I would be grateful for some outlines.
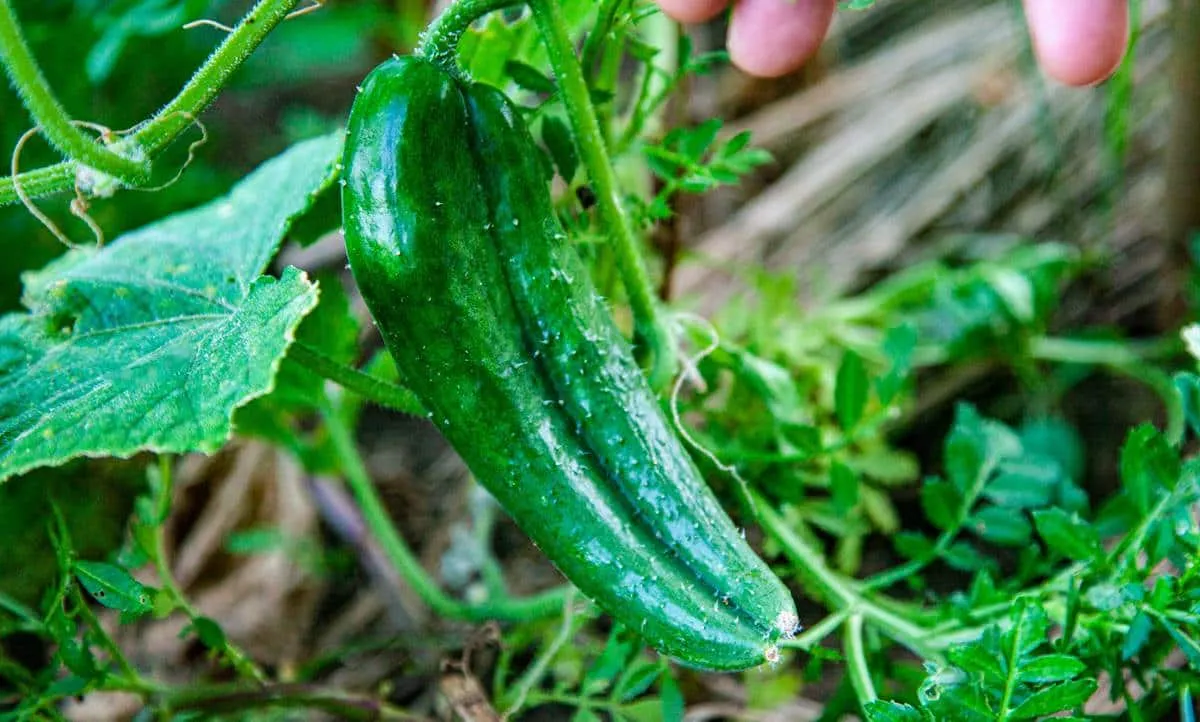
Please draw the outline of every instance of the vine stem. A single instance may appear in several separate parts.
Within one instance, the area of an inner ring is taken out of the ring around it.
[[[159,488],[156,509],[157,516],[152,531],[152,547],[150,551],[154,567],[163,591],[177,608],[184,613],[193,624],[203,616],[182,591],[175,580],[166,549],[166,535],[164,525],[173,496],[173,471],[170,457],[164,453],[158,457]],[[220,651],[239,674],[260,684],[266,682],[266,675],[248,655],[231,641],[227,640]]]
[[[475,21],[492,12],[523,4],[525,0],[459,0],[452,4],[431,23],[423,34],[415,52],[457,77],[461,75],[457,61],[459,44],[463,35]]]
[[[758,510],[758,518],[765,531],[780,544],[785,554],[793,563],[806,586],[819,600],[833,608],[858,616],[878,628],[887,636],[926,659],[937,659],[941,656],[929,642],[929,630],[906,619],[863,595],[852,580],[841,577],[826,565],[823,555],[794,531],[766,501],[757,495],[751,495]]]
[[[260,0],[224,40],[171,101],[140,127],[127,142],[137,147],[148,158],[152,159],[188,128],[215,97],[233,73],[259,45],[271,30],[287,17],[299,0]],[[0,178],[0,206],[20,201],[14,181],[18,183],[28,197],[34,198],[69,190],[73,187],[81,159],[72,151],[70,160],[13,177]],[[7,0],[0,0],[0,7],[7,8]],[[89,140],[87,145],[99,148]],[[101,165],[98,169],[108,173]]]
[[[663,388],[669,384],[675,373],[675,348],[670,330],[661,315],[638,249],[637,238],[627,213],[623,209],[616,177],[595,109],[558,0],[528,0],[551,64],[557,78],[561,95],[574,135],[581,159],[591,181],[599,209],[611,238],[611,246],[625,287],[635,323],[635,333],[651,353],[650,381],[655,388]]]
[[[146,124],[135,133],[134,140],[151,155],[159,153],[195,121],[195,116],[212,102],[231,76],[279,23],[286,19],[299,0],[260,0],[233,29],[226,39],[206,60],[176,97],[165,106]]]
[[[321,414],[348,486],[360,508],[365,522],[380,544],[389,560],[422,599],[439,616],[473,622],[480,622],[494,619],[520,621],[550,617],[560,614],[568,596],[566,588],[558,588],[524,599],[501,598],[478,604],[463,603],[445,594],[429,576],[397,530],[374,486],[349,429],[328,399],[321,399]]]
[[[423,415],[425,411],[423,405],[413,392],[406,388],[382,380],[330,358],[307,344],[297,341],[289,347],[288,354],[291,358],[314,373],[341,386],[345,389],[386,408],[410,415]]]
[[[866,656],[863,636],[864,632],[864,620],[862,614],[851,614],[847,620],[845,627],[844,652],[846,658],[847,672],[860,704],[864,707],[878,698],[870,672],[870,667]]]
[[[0,0],[0,58],[19,96],[35,121],[52,145],[65,155],[122,181],[133,184],[144,182],[149,178],[149,164],[118,154],[84,134],[74,123],[51,89],[22,34],[16,17],[9,0]]]
[[[346,693],[339,690],[321,688],[306,684],[273,684],[251,689],[236,685],[201,686],[181,688],[161,695],[164,706],[173,712],[198,712],[210,715],[265,709],[297,709],[320,710],[344,720],[378,721],[383,720],[417,720],[425,718],[393,707],[377,698]]]
[[[509,701],[501,718],[507,720],[521,710],[530,694],[542,681],[558,653],[569,641],[576,630],[574,624],[574,588],[571,588],[566,597],[563,608],[562,621],[558,632],[548,645],[543,649],[534,662],[514,686],[504,697]]]

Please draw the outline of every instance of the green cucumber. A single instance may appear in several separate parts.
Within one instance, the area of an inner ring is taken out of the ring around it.
[[[345,154],[343,202],[347,251],[354,276],[404,379],[430,411],[431,417],[485,487],[574,585],[658,650],[688,664],[708,669],[740,669],[774,658],[778,639],[792,630],[796,620],[792,597],[745,543],[712,496],[667,423],[555,217],[532,143],[516,109],[496,91],[462,83],[423,59],[410,57],[387,61],[368,76],[352,110]]]

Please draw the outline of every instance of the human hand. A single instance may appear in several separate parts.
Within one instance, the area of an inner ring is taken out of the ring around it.
[[[1079,86],[1097,83],[1108,77],[1118,67],[1125,51],[1129,24],[1127,0],[1023,0],[1035,51],[1045,72],[1062,83]],[[798,69],[816,52],[830,25],[838,0],[735,0],[727,45],[733,63],[750,74],[767,77],[779,76]],[[715,16],[729,5],[732,0],[657,0],[664,11],[681,22],[700,22]]]

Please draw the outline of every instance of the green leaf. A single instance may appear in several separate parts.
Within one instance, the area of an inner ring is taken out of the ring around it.
[[[325,379],[298,362],[291,355],[292,346],[280,364],[272,391],[237,409],[234,420],[237,433],[244,436],[254,436],[285,447],[295,442],[296,415],[311,412],[324,394]],[[303,319],[295,334],[297,343],[303,343],[336,363],[351,365],[358,356],[358,338],[360,326],[350,307],[350,301],[339,275],[325,272],[317,277],[319,297],[316,307]],[[319,444],[302,451],[312,453]]]
[[[943,560],[951,567],[962,571],[973,572],[995,566],[995,560],[979,551],[976,547],[964,541],[956,541],[949,546],[942,555]]]
[[[193,631],[203,644],[210,649],[219,650],[225,648],[227,643],[224,631],[215,621],[207,617],[196,617],[183,631]]]
[[[505,74],[509,76],[518,87],[535,93],[554,94],[557,89],[554,81],[537,69],[525,63],[514,60],[508,60],[504,66]]]
[[[58,655],[64,666],[80,678],[89,679],[96,677],[98,672],[95,658],[89,646],[79,643],[76,639],[69,638],[59,641]]]
[[[1151,617],[1143,611],[1139,611],[1134,617],[1130,624],[1122,645],[1121,655],[1123,661],[1127,661],[1138,655],[1148,641],[1153,625]]]
[[[692,128],[680,128],[671,132],[675,135],[671,144],[676,144],[680,153],[691,159],[698,159],[702,158],[715,141],[723,124],[720,119],[712,118]]]
[[[836,461],[831,464],[830,471],[830,488],[832,504],[836,512],[846,514],[858,504],[859,498],[860,481],[856,473],[845,464]]]
[[[27,274],[25,304],[31,313],[0,317],[0,480],[39,466],[58,465],[78,455],[127,457],[144,450],[163,452],[215,451],[229,438],[233,410],[270,390],[276,368],[300,320],[316,304],[316,291],[299,270],[287,268],[279,279],[261,276],[290,225],[332,181],[342,138],[337,134],[297,145],[252,173],[226,196],[200,208],[173,216],[121,237],[100,251],[75,251],[37,273]]]
[[[72,571],[79,580],[84,589],[104,606],[122,612],[137,615],[148,613],[153,607],[152,591],[134,579],[126,570],[111,564],[101,562],[75,561]]]
[[[799,391],[790,371],[780,365],[749,352],[740,350],[732,354],[736,363],[734,368],[739,378],[764,400],[773,418],[789,427],[806,427],[816,434],[815,445],[804,443],[799,444],[801,449],[814,451],[820,449],[819,431],[809,425],[812,420],[808,402]]]
[[[629,666],[617,682],[613,695],[622,702],[628,702],[642,695],[658,678],[663,670],[662,666],[656,662],[643,660]]]
[[[959,517],[959,513],[963,500],[957,488],[953,485],[943,480],[935,478],[931,478],[926,480],[921,489],[920,496],[922,507],[927,518],[939,529],[944,530],[953,526]]]
[[[865,706],[866,718],[868,722],[924,722],[925,718],[918,710],[908,705],[887,701],[876,700],[869,703]]]
[[[524,19],[514,23],[507,22],[502,13],[493,13],[472,27],[463,37],[459,45],[460,59],[469,76],[476,81],[502,87],[506,86],[505,73],[507,61],[515,54],[517,47],[521,42],[523,27],[529,23]]]
[[[927,537],[917,532],[901,531],[892,537],[894,546],[898,554],[908,559],[924,559],[933,554],[935,548],[933,542]]]
[[[950,648],[947,652],[947,659],[957,667],[970,674],[982,675],[985,681],[991,683],[1002,683],[1005,679],[1005,672],[1001,664],[1001,659],[993,652],[978,644],[970,644]]]
[[[543,116],[541,127],[541,137],[549,152],[560,177],[569,184],[575,176],[579,165],[577,151],[567,124],[555,116]]]
[[[967,528],[986,541],[1003,546],[1023,546],[1028,543],[1032,536],[1032,527],[1022,512],[995,506],[988,506],[974,513],[967,522]]]
[[[620,706],[620,711],[613,714],[611,719],[621,722],[662,722],[663,718],[661,700],[654,698],[644,698],[634,702]]]
[[[360,326],[351,309],[349,297],[338,275],[326,272],[317,277],[319,300],[314,309],[303,319],[295,333],[296,341],[311,347],[330,359],[342,364],[352,364],[358,355],[358,340]],[[268,401],[290,410],[311,410],[326,380],[286,355],[276,375],[274,388],[270,394],[256,401]]]
[[[1018,460],[1002,462],[995,477],[985,487],[983,495],[999,506],[1015,509],[1037,508],[1050,505],[1054,500],[1063,477],[1062,470],[1054,460],[1040,455],[1033,456],[1027,455]]]
[[[637,653],[641,645],[636,636],[617,624],[610,633],[607,643],[599,658],[588,671],[581,685],[582,692],[586,695],[595,695],[608,689],[628,663],[631,657]]]
[[[1073,679],[1086,669],[1086,665],[1078,659],[1069,655],[1057,654],[1052,654],[1035,658],[1021,666],[1018,672],[1017,679],[1023,683],[1040,685],[1065,681]]]
[[[685,702],[682,693],[673,677],[665,675],[660,686],[662,717],[662,722],[682,722],[684,718]]]
[[[771,674],[749,674],[744,677],[745,689],[745,704],[749,710],[772,710],[796,698],[804,687],[804,681],[798,673],[788,670],[778,670]]]
[[[96,25],[104,30],[87,54],[84,67],[89,80],[94,85],[101,85],[109,76],[129,41],[140,36],[159,36],[175,30],[188,21],[188,8],[183,2],[164,0],[142,0],[135,5],[118,13],[102,13],[96,20]]]
[[[73,697],[83,694],[88,688],[94,676],[94,674],[86,677],[73,674],[56,680],[46,688],[44,698],[64,698]],[[7,722],[11,719],[22,720],[27,718],[20,717],[10,718],[0,715],[0,720]]]
[[[1117,609],[1126,602],[1125,592],[1122,587],[1109,583],[1099,583],[1089,588],[1085,595],[1086,602],[1094,609],[1101,612],[1111,612]]]
[[[862,358],[853,351],[847,351],[844,356],[837,372],[835,390],[835,410],[842,428],[848,431],[853,429],[861,419],[865,410],[868,398],[869,382]]]
[[[1049,548],[1074,561],[1092,561],[1103,553],[1098,533],[1095,529],[1077,516],[1071,515],[1060,509],[1046,509],[1033,512],[1034,522],[1036,529]]]
[[[881,447],[861,451],[846,459],[845,463],[861,475],[889,486],[908,485],[920,478],[920,463],[912,453],[905,451],[881,446]]]
[[[1195,435],[1200,435],[1200,377],[1193,373],[1181,373],[1175,375],[1174,384],[1180,398],[1185,418],[1191,431]]]
[[[27,605],[36,606],[47,588],[58,581],[60,573],[53,546],[47,532],[46,520],[52,519],[52,507],[59,509],[70,532],[73,551],[82,558],[108,558],[121,544],[135,498],[144,486],[146,475],[141,465],[103,460],[78,460],[57,468],[31,471],[0,486],[0,591]],[[87,479],[86,490],[80,487],[80,479]]]
[[[937,721],[972,722],[994,722],[996,718],[981,688],[977,685],[964,684],[946,685],[939,684],[930,679],[922,687],[919,694],[924,705],[931,713],[930,718]]]
[[[1164,489],[1173,489],[1177,482],[1181,471],[1179,456],[1162,434],[1150,424],[1142,424],[1133,430],[1122,447],[1120,461],[1121,479],[1127,495],[1142,516],[1149,512],[1156,496]]]
[[[918,329],[914,324],[905,323],[888,330],[881,345],[884,353],[891,362],[891,366],[887,373],[876,381],[876,393],[881,403],[886,405],[892,402],[911,373],[912,365],[912,357],[919,339]]]
[[[1015,269],[988,265],[980,268],[981,277],[990,285],[993,292],[1000,298],[1012,317],[1025,326],[1036,320],[1035,290],[1031,279]]]
[[[1004,633],[1001,645],[1004,650],[1011,650],[1015,653],[1010,662],[1014,667],[1024,664],[1025,658],[1047,643],[1050,623],[1045,611],[1040,607],[1025,599],[1021,599],[1015,605],[1011,617],[1014,622],[1014,627]]]
[[[967,404],[960,404],[956,409],[955,422],[945,445],[944,456],[947,478],[965,495],[970,495],[993,475],[1001,461],[1019,457],[1023,451],[1020,439],[1013,431],[1001,423],[982,417],[975,408]]]
[[[1032,419],[1022,424],[1019,430],[1020,439],[1026,455],[1023,460],[1033,460],[1050,459],[1057,463],[1060,473],[1064,473],[1072,480],[1080,478],[1084,470],[1085,460],[1084,443],[1075,427],[1061,418],[1045,416]]]
[[[1096,680],[1086,679],[1061,683],[1038,691],[1027,698],[1011,712],[1008,718],[1014,720],[1039,718],[1077,707],[1087,701],[1097,690]]]

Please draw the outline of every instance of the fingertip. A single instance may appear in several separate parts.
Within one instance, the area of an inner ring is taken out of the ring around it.
[[[1125,52],[1129,30],[1128,6],[1126,0],[1023,0],[1036,55],[1045,73],[1062,84],[1074,86],[1089,86],[1105,80],[1119,67]]]
[[[778,77],[794,71],[802,66],[817,52],[830,26],[836,6],[836,0],[740,0],[735,6],[729,32],[728,48],[732,63],[748,74],[763,77]]]
[[[664,12],[676,20],[683,23],[700,23],[711,19],[727,7],[729,0],[658,0],[658,3]]]

